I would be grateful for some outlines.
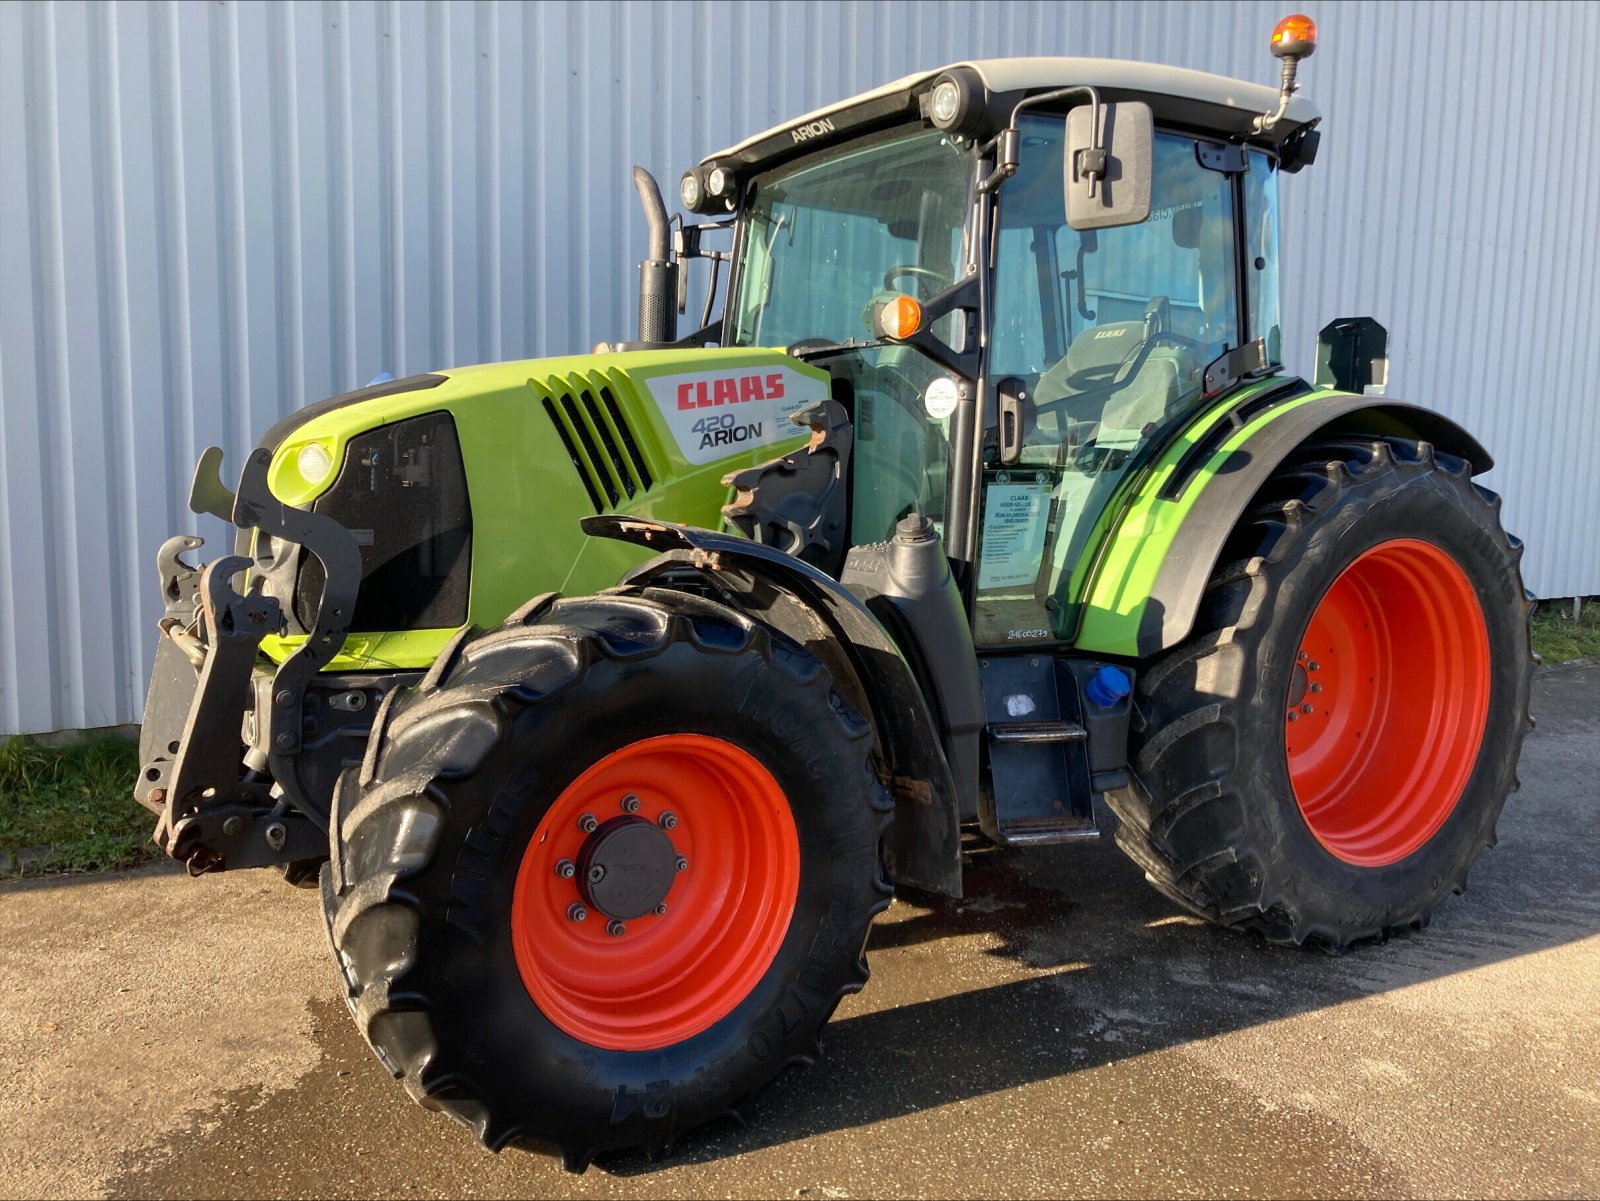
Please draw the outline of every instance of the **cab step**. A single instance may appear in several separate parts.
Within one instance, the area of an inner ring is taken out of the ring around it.
[[[1030,721],[1024,722],[991,723],[987,728],[993,742],[1030,744],[1045,743],[1062,743],[1088,740],[1088,732],[1082,725],[1068,721]]]
[[[1079,685],[1067,664],[1052,654],[989,655],[980,660],[980,679],[984,694],[991,788],[980,800],[979,823],[986,836],[1000,845],[1033,845],[1068,842],[1099,837],[1092,806],[1092,786],[1088,751],[1090,736],[1084,722]]]

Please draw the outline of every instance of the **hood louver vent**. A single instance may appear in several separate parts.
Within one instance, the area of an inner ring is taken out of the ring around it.
[[[654,479],[633,433],[611,389],[597,379],[582,387],[551,388],[541,401],[597,513],[651,488]]]

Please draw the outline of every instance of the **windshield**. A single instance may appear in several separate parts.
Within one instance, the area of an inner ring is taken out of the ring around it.
[[[789,347],[812,340],[832,344],[872,341],[872,308],[897,292],[928,299],[969,273],[966,228],[973,178],[972,155],[938,131],[900,131],[870,140],[849,151],[758,178],[747,213],[726,344]],[[943,532],[949,459],[949,426],[957,385],[929,358],[908,345],[866,346],[819,360],[835,378],[835,394],[848,398],[853,418],[851,540],[856,545],[888,538],[899,519],[913,512],[928,517]],[[951,343],[954,315],[932,325],[931,333]]]
[[[938,131],[916,131],[758,179],[745,227],[743,254],[732,311],[731,345],[788,346],[810,338],[838,342],[870,339],[870,307],[886,290],[928,297],[952,284],[958,276],[971,176],[969,154]]]

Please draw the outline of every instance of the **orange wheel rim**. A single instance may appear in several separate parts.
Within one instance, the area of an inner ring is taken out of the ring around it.
[[[1414,539],[1395,539],[1370,548],[1347,567],[1327,591],[1309,621],[1292,673],[1284,725],[1289,776],[1300,812],[1321,846],[1343,862],[1371,868],[1397,862],[1427,842],[1455,809],[1476,763],[1489,709],[1490,661],[1487,625],[1472,583],[1452,556],[1434,544]]]
[[[573,781],[550,806],[523,855],[513,895],[511,929],[515,961],[528,992],[543,1013],[566,1034],[597,1047],[623,1051],[660,1049],[701,1033],[733,1010],[766,974],[788,930],[795,906],[800,874],[799,839],[787,799],[771,773],[749,753],[719,738],[679,733],[634,742],[602,758]]]

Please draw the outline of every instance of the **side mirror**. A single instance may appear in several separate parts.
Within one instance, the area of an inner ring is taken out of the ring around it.
[[[1141,223],[1150,216],[1153,167],[1153,118],[1148,104],[1135,101],[1080,105],[1067,113],[1064,188],[1067,222],[1073,230],[1088,230]]]

